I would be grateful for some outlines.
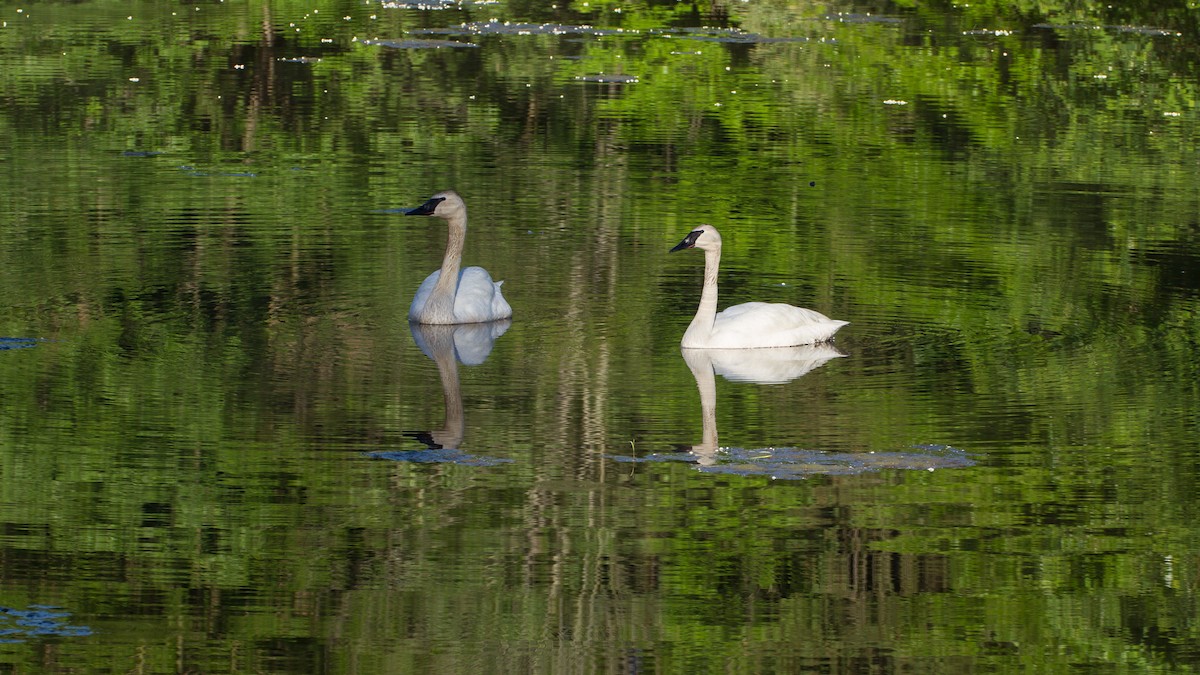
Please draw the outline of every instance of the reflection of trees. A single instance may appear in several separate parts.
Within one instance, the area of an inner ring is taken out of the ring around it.
[[[313,642],[369,660],[376,645],[422,654],[452,625],[502,654],[521,642],[567,672],[584,645],[619,662],[619,644],[655,645],[683,634],[707,647],[809,637],[812,660],[881,644],[962,655],[962,637],[985,633],[982,622],[945,637],[923,628],[961,624],[963,606],[991,605],[978,580],[994,577],[1030,594],[1018,616],[993,620],[986,628],[1031,638],[1033,612],[1078,616],[1070,601],[1094,609],[1089,622],[1056,629],[1080,654],[1128,628],[1102,606],[1120,595],[1167,606],[1196,582],[1182,561],[1169,587],[1154,564],[1114,547],[1111,531],[1145,528],[1167,552],[1190,540],[1195,474],[1161,467],[1189,465],[1186,444],[1164,450],[1171,460],[1107,468],[1057,455],[1032,468],[1010,455],[993,460],[1017,476],[997,485],[959,486],[931,522],[962,513],[958,527],[928,527],[932,495],[901,481],[829,480],[786,490],[701,488],[672,476],[624,477],[605,458],[646,415],[693,421],[694,405],[624,380],[623,368],[655,373],[664,391],[690,391],[687,371],[662,367],[664,341],[649,326],[676,310],[655,247],[703,214],[756,222],[729,261],[735,278],[749,251],[767,252],[763,275],[804,270],[804,293],[830,305],[870,302],[895,308],[896,335],[846,363],[856,400],[815,402],[814,419],[837,419],[851,440],[890,426],[913,435],[971,410],[953,395],[919,406],[931,389],[978,394],[1003,415],[976,421],[982,438],[1106,439],[1127,448],[1191,424],[1196,366],[1195,229],[1173,219],[1195,211],[1193,131],[1160,113],[1194,99],[1193,55],[1176,40],[1109,32],[1021,37],[936,34],[937,42],[914,48],[911,28],[847,27],[779,17],[779,3],[731,4],[743,29],[836,36],[838,48],[805,44],[703,45],[703,55],[656,38],[484,40],[485,50],[416,53],[351,44],[352,30],[329,26],[330,46],[277,28],[298,17],[282,2],[181,33],[120,24],[47,40],[0,79],[0,119],[14,137],[6,185],[0,279],[14,318],[88,340],[38,345],[62,358],[32,375],[6,359],[4,426],[22,452],[4,455],[3,475],[21,507],[4,553],[5,579],[41,584],[51,573],[92,580],[95,566],[121,571],[132,592],[162,596],[161,611],[184,625],[189,616],[233,633],[271,641],[313,625]],[[478,420],[530,468],[517,486],[451,470],[396,469],[381,485],[367,472],[328,476],[309,455],[394,442],[397,419],[420,418],[437,389],[431,366],[405,359],[404,309],[424,240],[364,212],[412,200],[417,183],[486,184],[499,227],[514,226],[504,208],[538,209],[537,236],[496,242],[488,256],[522,263],[508,279],[536,307],[518,321],[566,326],[549,344],[533,329],[513,331],[511,355],[488,365],[536,384],[527,401],[490,391]],[[1070,550],[1009,566],[995,552],[1036,526]],[[178,163],[215,165],[247,161],[264,173],[233,188],[174,170]],[[1149,9],[1103,22],[1175,26],[1182,16]],[[133,470],[130,454],[173,443],[191,450]],[[574,75],[619,71],[641,76],[638,85],[576,83]],[[161,162],[99,156],[132,145],[171,153]],[[475,557],[478,579],[447,578],[439,563]],[[1113,504],[1064,524],[1055,504]],[[76,413],[69,431],[42,428],[65,405]],[[911,620],[922,637],[880,635]],[[78,500],[44,493],[55,482],[76,488]],[[1143,521],[1122,510],[1127,501],[1149,502]],[[98,512],[112,515],[99,532],[81,526]],[[1098,63],[1119,68],[1106,82],[1091,77]],[[471,508],[481,493],[496,507],[484,515]],[[181,643],[213,639],[188,625]],[[1154,381],[1128,379],[1131,370],[1164,374]],[[278,61],[304,55],[324,58],[318,65]],[[1134,482],[1160,491],[1129,499]],[[893,370],[917,375],[879,386]],[[971,521],[985,509],[1000,525]],[[1035,588],[1067,589],[1061,601]],[[999,50],[1019,55],[1001,68]],[[914,266],[938,271],[913,280]]]

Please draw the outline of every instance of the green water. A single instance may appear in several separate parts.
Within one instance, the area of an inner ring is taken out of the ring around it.
[[[600,2],[455,4],[432,10],[369,2],[96,2],[0,4],[0,610],[0,668],[11,672],[778,673],[1188,672],[1200,666],[1200,383],[1200,185],[1196,149],[1200,14],[1183,4],[993,3]],[[763,385],[740,363],[684,359],[677,346],[700,297],[702,255],[666,252],[700,222],[722,228],[721,306],[754,300],[795,303],[846,321],[833,356]],[[439,263],[447,236],[442,222],[398,213],[449,187],[464,195],[472,217],[464,258],[502,280],[514,320],[482,336],[413,333],[405,318],[413,291]]]

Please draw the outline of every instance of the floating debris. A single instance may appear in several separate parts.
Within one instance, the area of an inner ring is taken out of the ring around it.
[[[1147,26],[1132,26],[1116,25],[1114,26],[1108,26],[1108,28],[1117,32],[1128,33],[1151,36],[1182,37],[1182,32],[1173,30]]]
[[[380,6],[385,9],[406,9],[429,10],[439,10],[452,8],[462,4],[456,0],[424,0],[413,2],[407,2],[400,0],[384,0]]]
[[[420,463],[446,463],[470,466],[493,466],[513,462],[513,459],[487,457],[465,453],[457,449],[428,449],[426,450],[400,451],[381,451],[364,453],[369,457],[394,461]]]
[[[637,30],[611,29],[602,29],[589,25],[574,25],[550,23],[539,24],[506,22],[491,20],[491,21],[463,23],[456,27],[430,28],[414,29],[410,34],[417,35],[468,35],[472,36],[495,35],[575,35],[606,36],[632,34],[639,34]]]
[[[478,48],[479,45],[448,40],[404,39],[395,40],[387,39],[381,40],[365,39],[360,42],[366,45],[380,46],[399,49],[427,49],[450,48]]]
[[[1104,30],[1141,35],[1171,37],[1178,37],[1183,36],[1181,32],[1173,30],[1147,26],[1100,25],[1076,23],[1064,24],[1040,23],[1033,26],[1035,28],[1054,30],[1085,30],[1100,31]]]
[[[871,14],[853,13],[839,13],[826,15],[823,19],[829,21],[835,21],[843,23],[858,24],[887,24],[894,25],[902,23],[901,19],[893,17],[880,16]]]
[[[769,37],[756,33],[752,33],[734,29],[684,28],[673,32],[689,39],[713,42],[743,44],[810,42],[811,38],[802,36],[788,37]]]
[[[306,57],[302,56],[300,57],[281,57],[276,60],[280,62],[308,64],[318,63],[323,60],[319,57]]]
[[[576,76],[574,80],[585,82],[608,83],[617,83],[622,84],[637,83],[640,81],[638,77],[630,75],[608,74],[599,74],[595,75]]]
[[[69,625],[65,620],[71,615],[67,612],[57,611],[55,607],[43,605],[33,605],[24,610],[0,606],[0,643],[23,643],[29,638],[47,636],[60,636],[71,637],[92,635],[90,627]]]
[[[942,469],[971,467],[976,464],[965,451],[945,445],[916,445],[913,452],[835,453],[795,448],[719,448],[712,457],[696,452],[672,453],[657,453],[642,457],[607,455],[611,460],[628,463],[679,462],[697,464],[700,472],[754,476],[769,476],[775,479],[801,479],[818,475],[854,475],[889,469],[931,471]]]
[[[1012,35],[1017,31],[1003,29],[976,29],[972,30],[967,30],[962,32],[963,35],[974,35],[995,36],[1000,37]]]

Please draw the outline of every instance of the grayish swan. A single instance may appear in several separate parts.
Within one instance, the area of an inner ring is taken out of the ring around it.
[[[501,293],[501,282],[494,282],[487,270],[476,266],[460,269],[467,227],[467,211],[462,198],[451,189],[436,194],[422,205],[406,212],[406,215],[439,217],[447,221],[449,234],[445,255],[440,269],[430,274],[419,287],[410,307],[408,319],[423,324],[459,324],[488,322],[512,317],[512,309]]]

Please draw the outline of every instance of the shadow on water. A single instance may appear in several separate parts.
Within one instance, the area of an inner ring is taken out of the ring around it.
[[[683,357],[694,377],[700,394],[703,421],[702,442],[685,453],[657,453],[643,457],[609,456],[617,462],[681,462],[697,464],[700,472],[755,476],[769,476],[775,479],[800,479],[815,475],[850,475],[885,469],[932,470],[971,466],[975,464],[964,451],[948,446],[935,444],[915,446],[912,452],[837,453],[795,448],[747,448],[719,446],[716,416],[716,373],[731,381],[767,385],[784,384],[803,376],[830,360],[845,355],[832,346],[826,344],[782,348],[726,350],[682,349]]]
[[[384,451],[365,453],[375,458],[418,463],[450,463],[474,466],[491,466],[512,462],[510,459],[487,457],[468,454],[459,449],[465,433],[465,417],[457,363],[470,366],[482,364],[490,354],[495,342],[511,325],[511,319],[486,323],[451,325],[427,325],[409,323],[414,340],[423,353],[437,364],[443,390],[445,407],[445,422],[441,429],[428,431],[410,432],[406,435],[417,439],[427,446],[426,450],[408,451]]]

